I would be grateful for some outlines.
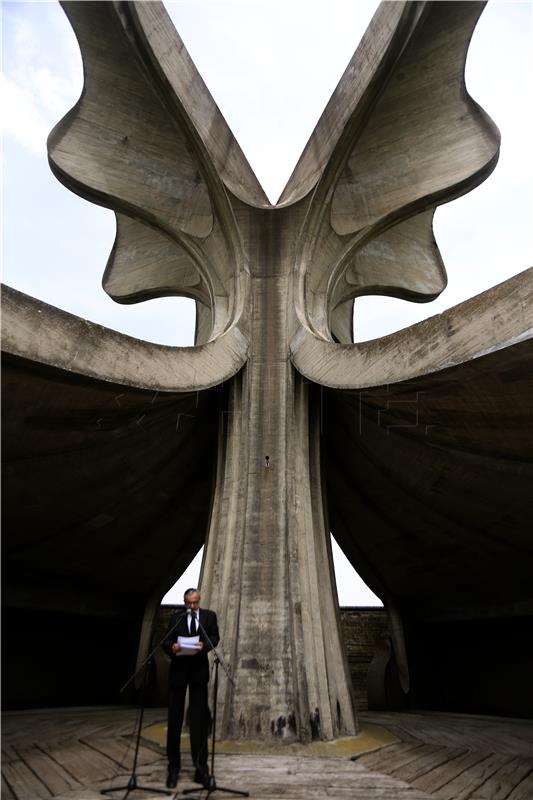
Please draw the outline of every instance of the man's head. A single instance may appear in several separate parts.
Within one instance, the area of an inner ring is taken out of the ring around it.
[[[201,597],[197,589],[195,588],[188,588],[184,594],[184,601],[185,605],[188,610],[194,610],[198,609]]]

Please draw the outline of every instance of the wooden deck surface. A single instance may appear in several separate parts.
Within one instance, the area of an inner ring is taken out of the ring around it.
[[[533,800],[533,722],[439,714],[368,714],[362,715],[363,720],[390,729],[400,741],[351,760],[346,758],[286,755],[238,754],[217,756],[216,777],[218,785],[247,790],[253,800],[280,798],[291,800],[343,797],[361,800]],[[136,718],[135,709],[76,709],[6,713],[3,718],[2,774],[2,799],[7,800],[36,800],[51,798],[66,800],[97,800],[103,787],[126,785],[130,776],[133,753],[132,734]],[[141,747],[137,773],[140,785],[163,788],[166,772],[166,761],[163,750],[145,740]],[[185,756],[177,794],[192,786],[193,770]],[[146,726],[165,720],[165,709],[149,709],[145,717]],[[148,792],[130,794],[131,798],[154,798],[163,796]],[[115,792],[114,797],[122,798],[125,792]],[[198,797],[207,795],[198,786]]]
[[[366,721],[386,727],[402,741],[358,758],[357,762],[364,767],[403,781],[439,800],[533,800],[533,722],[491,717],[477,717],[457,714],[401,713],[368,713],[362,715]]]

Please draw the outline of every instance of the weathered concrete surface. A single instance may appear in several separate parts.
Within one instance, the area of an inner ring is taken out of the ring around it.
[[[361,389],[406,381],[479,358],[493,351],[502,350],[533,337],[533,267],[489,290],[437,315],[396,333],[372,341],[347,345],[324,341],[301,329],[291,342],[292,360],[299,372],[312,381],[335,389]]]
[[[247,258],[222,179],[236,172],[251,188],[253,198],[263,195],[237,144],[225,149],[232,166],[218,174],[221,157],[216,154],[226,139],[233,138],[160,4],[124,3],[119,4],[66,2],[63,6],[78,38],[84,62],[84,90],[76,106],[51,132],[48,143],[50,164],[56,176],[71,189],[113,209],[118,213],[117,236],[103,283],[111,294],[116,290],[119,301],[145,299],[163,294],[194,295],[199,305],[211,311],[210,339],[238,324],[246,297]],[[166,72],[171,69],[175,85],[169,83]]]
[[[305,741],[355,733],[357,723],[340,636],[328,533],[344,536],[334,494],[330,521],[326,502],[323,436],[326,424],[323,390],[304,376],[328,384],[322,350],[341,358],[350,380],[331,384],[354,386],[353,354],[362,350],[350,347],[352,299],[372,291],[421,301],[435,298],[447,281],[431,228],[434,207],[480,183],[496,165],[499,143],[497,129],[467,93],[463,78],[466,49],[483,3],[383,3],[328,105],[277,207],[271,207],[159,3],[68,3],[64,4],[82,49],[86,81],[80,100],[49,136],[49,158],[54,173],[70,189],[117,212],[117,238],[103,279],[106,290],[120,302],[132,302],[163,294],[186,294],[198,302],[197,350],[151,347],[100,331],[103,364],[88,349],[83,324],[46,310],[54,326],[25,321],[24,310],[10,308],[8,348],[27,359],[72,369],[124,384],[185,392],[229,381],[219,415],[216,483],[212,497],[202,580],[203,599],[219,611],[224,651],[235,673],[236,689],[222,685],[221,736]],[[373,386],[399,362],[396,380],[464,361],[489,349],[530,359],[528,351],[514,342],[525,335],[527,313],[513,293],[496,306],[502,319],[480,299],[488,345],[474,321],[455,334],[433,320],[435,352],[431,355],[417,328],[369,347],[377,357],[389,348],[387,359],[366,369],[365,386]],[[385,581],[386,600],[401,688],[410,691],[403,597]],[[141,652],[147,647],[157,591],[172,559],[153,543],[153,586],[147,597]],[[371,534],[357,527],[346,534],[345,548],[359,569],[359,537]],[[373,551],[377,569],[390,561],[396,540],[393,535]],[[348,485],[340,498],[353,512],[352,497],[359,497],[359,486]],[[70,328],[78,332],[79,354],[63,341]],[[311,363],[298,364],[303,344],[310,346]],[[64,335],[45,349],[56,323]],[[428,537],[423,544],[430,555],[439,546]],[[132,547],[131,561],[141,560],[143,552]],[[490,404],[496,384],[482,394]],[[181,548],[181,533],[176,532],[175,554]]]
[[[288,313],[287,302],[291,292],[292,238],[285,214],[269,219],[249,214],[249,228],[242,227],[250,244],[253,316],[249,361],[230,388],[227,421],[223,429],[212,517],[202,575],[202,585],[208,605],[223,610],[224,639],[221,648],[235,672],[236,689],[224,681],[219,714],[225,737],[329,738],[356,732],[348,671],[340,639],[330,547],[321,486],[319,420],[316,393],[293,369],[287,354],[295,316]]]
[[[219,741],[217,745],[217,754],[250,755],[259,753],[263,756],[297,756],[331,758],[351,758],[356,755],[371,752],[388,745],[396,743],[398,739],[387,730],[373,725],[365,726],[359,734],[355,736],[326,741],[317,741],[303,744],[299,742],[282,744],[274,738],[269,742],[248,739]],[[165,749],[167,726],[166,722],[161,722],[143,728],[143,739]],[[182,737],[183,750],[190,750],[189,736],[186,732]]]
[[[4,286],[2,292],[2,348],[4,352],[30,361],[115,384],[159,391],[186,392],[208,389],[221,384],[239,372],[247,357],[248,342],[237,326],[213,341],[196,347],[172,347],[145,342],[90,322]]]
[[[384,691],[383,668],[389,667],[390,655],[390,635],[387,614],[383,607],[340,607],[341,634],[347,657],[356,705],[358,712],[367,710],[369,706],[369,694],[368,685],[369,679],[378,685],[379,697],[380,701]],[[155,676],[147,695],[149,706],[161,706],[165,704],[167,696],[169,657],[162,651],[156,654]],[[160,607],[156,622],[155,633],[156,640],[161,639],[167,630],[171,617],[184,609],[183,605],[165,605]],[[384,643],[388,644],[387,653],[388,657],[385,666],[381,655]],[[313,749],[318,753],[320,742],[313,742]],[[370,707],[384,707],[383,702]]]
[[[431,299],[445,286],[443,268],[428,230],[432,210],[439,202],[461,194],[484,180],[496,165],[499,147],[498,129],[466,92],[463,73],[467,46],[483,3],[440,2],[419,4],[382,3],[371,24],[372,38],[362,43],[336,91],[338,101],[327,107],[314,136],[331,129],[332,139],[325,148],[328,158],[312,158],[316,143],[312,137],[288,186],[304,181],[306,170],[318,178],[300,233],[295,268],[299,276],[296,300],[298,315],[304,329],[325,340],[332,340],[332,319],[337,306],[354,297],[371,292],[420,300]],[[404,225],[398,232],[403,241],[399,257],[391,258],[389,238],[395,225]],[[359,98],[349,117],[345,118],[341,98],[346,95]],[[371,239],[374,268],[368,271],[363,249]],[[422,214],[420,222],[411,219]],[[373,49],[370,59],[366,47]]]

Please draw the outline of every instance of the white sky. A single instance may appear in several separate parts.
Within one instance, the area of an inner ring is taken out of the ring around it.
[[[53,126],[76,101],[82,88],[81,60],[73,32],[57,2],[4,2],[2,101],[4,132],[3,190],[3,281],[29,294],[101,324],[151,341],[180,345],[191,345],[194,331],[194,301],[179,298],[157,299],[133,306],[120,306],[109,299],[101,288],[101,278],[114,237],[114,215],[71,194],[53,178],[46,161],[46,137]],[[278,197],[377,5],[365,0],[249,0],[231,3],[195,1],[165,3],[195,62],[271,200]],[[362,340],[392,332],[443,310],[533,265],[531,136],[532,132],[532,11],[530,2],[497,2],[490,0],[474,34],[467,63],[466,80],[470,93],[494,119],[502,133],[501,159],[493,175],[475,191],[437,210],[435,230],[450,282],[439,299],[429,304],[416,304],[389,298],[362,297],[355,304],[356,338]],[[358,590],[336,554],[340,603],[346,604],[370,603]],[[188,585],[196,583],[198,570],[185,578]]]

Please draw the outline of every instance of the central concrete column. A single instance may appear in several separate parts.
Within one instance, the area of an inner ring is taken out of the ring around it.
[[[324,507],[320,457],[320,389],[297,374],[289,360],[289,337],[294,322],[288,309],[292,308],[291,259],[283,244],[283,213],[265,219],[250,240],[258,242],[252,269],[251,359],[230,386],[228,408],[222,411],[217,485],[202,573],[202,599],[218,613],[221,631],[221,648],[235,678],[235,688],[223,679],[219,696],[220,738],[280,738],[290,740],[330,739],[356,733],[357,725],[352,699],[351,685],[341,639],[328,525]]]

